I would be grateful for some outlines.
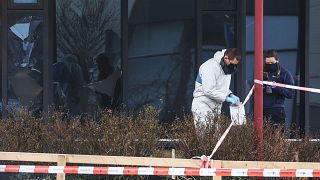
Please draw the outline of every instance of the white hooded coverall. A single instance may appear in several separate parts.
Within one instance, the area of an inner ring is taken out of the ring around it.
[[[221,108],[222,104],[226,99],[229,94],[232,93],[229,89],[231,78],[230,74],[227,75],[224,73],[220,64],[221,60],[223,57],[226,50],[218,51],[214,54],[214,57],[208,60],[201,65],[199,69],[199,73],[196,80],[195,85],[195,89],[193,93],[192,110],[196,127],[198,123],[206,124],[206,118],[209,114],[213,116],[214,112],[221,113]]]

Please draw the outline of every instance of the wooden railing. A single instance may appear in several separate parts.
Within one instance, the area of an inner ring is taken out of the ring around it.
[[[148,157],[138,157],[116,156],[85,155],[67,154],[59,154],[37,153],[9,152],[0,152],[0,161],[12,161],[35,162],[40,162],[55,163],[59,166],[65,166],[68,164],[94,164],[124,166],[131,166],[172,167],[199,168],[200,168],[202,163],[201,160],[189,159],[156,158]],[[255,161],[233,161],[211,160],[211,167],[216,168],[257,168],[280,169],[320,169],[320,163],[308,162],[277,162]],[[57,180],[65,180],[65,174],[57,174]],[[212,177],[215,179],[221,179],[221,177]]]

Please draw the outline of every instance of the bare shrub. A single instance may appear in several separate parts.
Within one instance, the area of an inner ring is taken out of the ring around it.
[[[36,152],[59,153],[82,154],[113,155],[124,156],[162,157],[169,155],[159,145],[159,139],[165,137],[174,140],[177,157],[184,158],[190,158],[195,156],[210,155],[214,147],[223,133],[230,124],[230,120],[222,115],[208,118],[207,125],[201,128],[201,133],[196,133],[194,126],[193,118],[187,115],[180,118],[176,118],[174,123],[170,127],[161,125],[158,121],[160,115],[153,107],[147,106],[142,110],[134,115],[126,112],[114,112],[110,110],[101,110],[95,116],[69,117],[64,113],[55,112],[49,117],[35,117],[25,109],[20,112],[9,111],[8,118],[0,121],[0,132],[2,136],[0,139],[0,151]],[[320,160],[319,145],[315,142],[309,142],[307,138],[300,141],[288,141],[282,127],[275,128],[267,122],[264,125],[264,160],[271,161],[312,161],[316,162]],[[228,160],[257,160],[256,141],[253,123],[249,121],[246,125],[236,126],[232,127],[229,133],[213,157],[213,159]]]
[[[32,117],[32,114],[25,110],[18,112],[11,112],[7,119],[0,121],[0,131],[3,135],[0,141],[1,145],[0,147],[2,151],[40,152],[59,153],[91,154],[112,155],[141,156],[155,156],[159,150],[157,147],[159,137],[162,131],[162,129],[158,122],[158,115],[154,108],[147,107],[135,117],[124,113],[116,113],[109,110],[103,110],[99,112],[100,120],[93,120],[93,117],[67,117],[66,113],[57,112],[53,113],[52,116],[45,119]]]
[[[174,137],[180,140],[179,149],[183,157],[191,157],[205,155],[209,156],[217,143],[221,136],[231,123],[230,119],[229,119],[222,115],[217,115],[214,117],[208,117],[207,122],[205,126],[201,126],[201,134],[195,135],[194,123],[192,117],[185,118],[184,121],[178,122],[175,125],[174,123],[172,132]],[[213,159],[230,160],[250,160],[254,159],[255,154],[254,145],[254,138],[253,129],[250,123],[242,126],[236,126],[232,127],[230,131],[216,153],[214,154]]]

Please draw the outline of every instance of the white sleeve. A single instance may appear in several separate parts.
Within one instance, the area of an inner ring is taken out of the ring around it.
[[[217,87],[217,80],[218,82],[217,73],[220,70],[218,69],[214,69],[207,66],[204,66],[200,68],[199,73],[201,74],[203,93],[208,97],[216,101],[221,102],[225,101],[226,97],[226,94],[230,94],[228,93],[219,91]]]

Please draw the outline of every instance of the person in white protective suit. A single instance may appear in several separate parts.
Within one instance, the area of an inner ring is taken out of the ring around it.
[[[206,125],[208,115],[212,116],[216,113],[221,113],[221,107],[224,100],[232,105],[238,105],[240,102],[240,98],[234,95],[229,88],[231,79],[231,75],[237,71],[237,65],[239,62],[241,57],[241,53],[235,48],[230,48],[228,49],[224,49],[215,53],[213,58],[209,59],[200,66],[198,75],[197,76],[195,84],[195,89],[193,93],[192,111],[194,118],[194,122],[197,129],[199,129],[201,125]]]

